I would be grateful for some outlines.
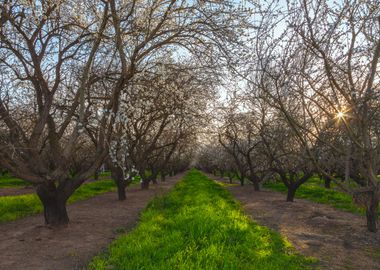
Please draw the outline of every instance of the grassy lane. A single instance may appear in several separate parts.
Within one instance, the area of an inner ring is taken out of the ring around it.
[[[7,175],[5,175],[0,177],[0,188],[20,187],[30,186],[30,183],[24,181],[20,179],[9,176]]]
[[[33,214],[41,212],[43,208],[41,202],[36,194],[28,194],[26,195],[8,196],[0,197],[0,222],[6,222],[10,221]],[[91,182],[83,185],[75,191],[75,192],[70,198],[68,202],[72,203],[76,201],[83,200],[97,195],[103,193],[115,190],[116,188],[114,182],[111,180],[98,180],[100,181]]]
[[[339,191],[335,189],[333,183],[331,189],[326,189],[323,185],[322,181],[318,177],[313,177],[304,184],[300,186],[297,190],[295,197],[309,200],[314,202],[326,204],[330,205],[338,209],[358,214],[364,215],[364,209],[360,208],[353,203],[351,196]],[[286,193],[287,189],[282,182],[272,182],[270,183],[266,183],[263,185],[264,187],[272,190],[281,192]]]
[[[18,178],[13,177],[7,174],[0,176],[0,188],[15,188],[20,187],[31,186],[31,184]],[[107,171],[106,172],[102,172],[98,175],[99,177],[104,179],[105,178],[107,179],[111,178],[111,173]],[[92,179],[95,177],[91,177]]]
[[[232,269],[311,269],[316,260],[297,255],[291,245],[279,235],[265,227],[257,225],[244,215],[239,205],[233,200],[231,195],[220,185],[209,179],[198,171],[193,170],[166,195],[153,200],[142,214],[140,222],[136,229],[127,235],[122,236],[111,244],[108,251],[94,258],[89,265],[89,269]]]

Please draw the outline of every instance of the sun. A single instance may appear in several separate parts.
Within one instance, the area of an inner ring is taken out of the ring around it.
[[[345,114],[344,112],[340,111],[337,113],[337,118],[341,119],[344,118]]]

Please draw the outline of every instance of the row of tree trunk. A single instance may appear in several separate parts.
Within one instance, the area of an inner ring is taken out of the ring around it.
[[[380,200],[378,195],[377,197],[373,191],[370,195],[363,199],[364,201],[359,205],[364,208],[366,213],[367,229],[371,232],[377,232],[379,205]],[[311,173],[305,174],[297,178],[290,179],[285,173],[281,172],[280,174],[280,179],[284,184],[287,188],[286,202],[294,202],[295,195],[298,188],[309,179],[312,175]],[[221,172],[220,175],[223,179],[226,173],[227,176],[231,185],[233,182],[233,177],[237,176],[241,186],[244,186],[245,175],[234,172]],[[252,183],[255,191],[260,191],[260,185],[261,179],[256,175],[251,175],[249,179]],[[332,180],[331,178],[324,176],[319,176],[323,179],[325,188],[330,189]],[[213,170],[213,174],[217,177],[217,170]]]
[[[45,182],[36,186],[36,192],[43,205],[45,224],[52,226],[63,226],[69,224],[69,219],[67,209],[67,202],[71,195],[75,192],[76,188],[68,184],[69,182],[57,186],[52,182],[45,183]],[[126,188],[133,181],[130,179],[124,179],[124,176],[121,170],[117,167],[111,166],[111,176],[115,183],[117,188],[118,201],[122,201],[126,200]],[[148,177],[144,177],[141,181],[141,189],[149,189],[150,183],[157,184],[157,179],[158,173],[154,173]],[[166,173],[161,173],[161,180],[166,181]],[[172,176],[179,172],[172,171],[167,175]]]

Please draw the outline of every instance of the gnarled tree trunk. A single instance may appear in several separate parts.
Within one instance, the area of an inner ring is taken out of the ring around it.
[[[53,182],[46,183],[46,182],[38,185],[36,189],[37,194],[41,201],[43,205],[44,211],[45,224],[55,226],[67,225],[69,222],[66,206],[67,199],[68,199],[72,192],[69,192],[62,189],[57,189]]]

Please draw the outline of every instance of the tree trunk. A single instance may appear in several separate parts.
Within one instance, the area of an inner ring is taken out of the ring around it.
[[[295,192],[296,194],[296,188],[294,187],[288,187],[287,196],[287,197],[286,201],[289,202],[294,202]]]
[[[230,173],[228,174],[229,182],[231,185],[232,183],[232,175]]]
[[[379,199],[374,196],[373,197],[369,205],[366,209],[367,227],[368,231],[373,232],[377,232],[378,211],[378,209]]]
[[[144,179],[146,180],[142,180],[141,185],[141,189],[146,190],[144,189],[149,189],[149,182],[151,181]]]
[[[153,170],[152,171],[151,177],[150,175],[148,178],[154,185],[158,184],[157,179],[158,172],[157,172]]]
[[[255,180],[253,182],[255,192],[256,191],[260,191],[260,188],[259,181]]]
[[[38,185],[36,189],[37,194],[41,201],[43,205],[44,211],[45,225],[57,226],[66,225],[69,223],[69,220],[66,207],[66,203],[67,199],[71,194],[64,194],[63,190],[57,190],[54,183],[43,183],[45,184]]]
[[[327,178],[324,178],[324,184],[325,188],[330,189],[331,187],[331,179]]]
[[[118,198],[119,201],[123,201],[126,200],[126,184],[124,179],[116,181],[117,186]]]
[[[239,178],[241,186],[244,186],[244,176],[243,176]]]
[[[94,180],[98,180],[99,178],[99,172],[97,169],[94,175]]]
[[[111,176],[115,183],[117,187],[118,196],[118,200],[121,201],[125,200],[126,198],[126,194],[125,189],[127,185],[127,183],[124,178],[124,175],[122,169],[118,166],[116,166],[110,162],[109,165],[109,166],[111,170]]]
[[[220,175],[221,173],[220,177],[223,178],[224,178],[224,171],[220,171]]]
[[[161,181],[164,182],[165,182],[166,178],[165,174],[161,173]]]
[[[251,175],[250,173],[249,179],[252,183],[254,187],[255,192],[256,191],[260,191],[260,179],[257,175],[252,173]]]

